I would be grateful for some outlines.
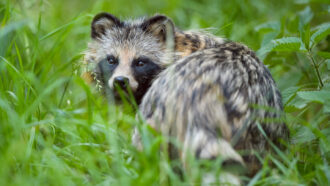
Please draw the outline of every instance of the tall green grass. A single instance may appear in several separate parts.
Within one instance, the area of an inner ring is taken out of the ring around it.
[[[66,0],[0,0],[0,185],[158,185],[198,183],[202,170],[198,168],[202,162],[192,160],[191,164],[192,168],[185,172],[182,179],[171,169],[178,163],[169,161],[165,152],[159,152],[163,142],[167,140],[145,128],[147,148],[142,152],[137,151],[131,144],[132,128],[139,124],[133,114],[123,112],[120,108],[109,105],[100,94],[88,85],[80,78],[81,64],[90,34],[90,21],[95,14],[101,11],[108,11],[122,18],[127,18],[162,13],[171,17],[177,25],[183,29],[211,28],[210,32],[245,44],[254,49],[269,67],[282,93],[287,117],[287,123],[291,131],[291,139],[287,143],[287,150],[283,151],[275,149],[276,154],[270,154],[262,160],[264,164],[263,168],[253,179],[243,178],[251,185],[329,185],[330,179],[329,163],[330,159],[330,51],[329,23],[330,17],[330,3],[326,0],[300,0],[290,1],[284,0],[270,1],[254,0],[250,1],[202,0],[173,0],[158,2],[150,0],[141,2],[130,0],[106,1]],[[219,173],[218,164],[208,164],[209,168]]]

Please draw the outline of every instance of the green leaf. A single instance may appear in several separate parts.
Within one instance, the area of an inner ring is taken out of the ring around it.
[[[325,103],[325,102],[330,100],[330,91],[328,90],[323,90],[319,91],[301,91],[296,94],[301,98],[305,100],[312,101],[320,102],[321,103]]]
[[[324,113],[330,113],[330,102],[326,102],[324,105],[324,111],[323,109]]]
[[[300,30],[304,28],[304,26],[308,24],[312,19],[314,15],[309,6],[307,6],[303,11],[299,12],[299,28]]]
[[[318,55],[326,59],[330,59],[330,52],[326,52],[321,51],[317,52],[317,54]]]
[[[299,28],[300,36],[302,40],[305,45],[305,48],[309,49],[310,43],[310,24],[309,24],[312,19],[314,15],[310,7],[308,5],[303,11],[299,12]]]
[[[303,44],[301,39],[296,37],[284,37],[286,38],[275,39],[277,40],[272,40],[273,48],[272,46],[272,51],[307,51]]]
[[[71,21],[59,27],[48,33],[42,37],[41,36],[40,40],[44,40],[56,34],[61,31],[66,29],[80,21],[80,19],[84,18],[86,16],[79,16],[75,18]]]
[[[304,45],[301,39],[297,37],[285,37],[283,38],[272,40],[266,45],[260,48],[257,52],[258,57],[262,59],[264,59],[264,58],[267,54],[268,53],[272,51],[289,52],[296,52],[300,51],[302,52],[306,52],[307,50]]]
[[[309,49],[309,46],[311,46],[310,41],[310,26],[311,25],[307,24],[301,29],[300,30],[300,37],[302,40],[306,49]]]
[[[330,70],[330,59],[327,59],[326,62],[328,70]]]
[[[285,108],[285,112],[288,113],[295,112],[304,108],[305,108],[310,101],[306,100],[305,100],[301,98],[295,93],[287,102],[286,101],[284,106]]]
[[[23,20],[19,21],[10,23],[7,25],[1,28],[0,26],[0,40],[3,36],[4,37],[10,33],[14,32],[14,31],[19,29],[25,26],[29,23],[29,20]]]
[[[292,100],[292,99],[296,94],[296,93],[299,89],[299,87],[290,87],[286,89],[282,92],[283,102],[285,105],[291,100]]]
[[[330,34],[330,21],[329,23],[325,23],[317,27],[317,31],[311,36],[311,40],[312,44],[310,45],[316,44],[318,43]]]
[[[262,41],[261,46],[261,47],[265,46],[270,42],[276,38],[279,34],[279,32],[277,31],[273,31],[275,32],[270,32],[265,34]]]
[[[257,32],[263,32],[274,31],[278,31],[276,32],[280,31],[281,27],[281,25],[279,21],[270,21],[272,22],[267,22],[257,26],[255,29]]]
[[[316,137],[312,131],[307,127],[305,126],[301,126],[294,135],[291,140],[293,144],[300,144],[312,141],[312,140],[316,139]]]
[[[299,12],[299,18],[302,24],[305,25],[311,21],[314,15],[310,7],[308,5],[303,11]]]

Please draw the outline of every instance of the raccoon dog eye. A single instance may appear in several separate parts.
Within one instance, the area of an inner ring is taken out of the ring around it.
[[[141,67],[145,65],[145,62],[141,61],[138,61],[136,64],[136,66]]]
[[[119,63],[118,62],[116,58],[112,55],[108,55],[107,58],[108,63],[112,65]]]
[[[134,59],[132,63],[133,63],[133,66],[139,68],[139,67],[143,67],[150,64],[151,60],[143,56],[141,57],[140,57],[136,59]]]

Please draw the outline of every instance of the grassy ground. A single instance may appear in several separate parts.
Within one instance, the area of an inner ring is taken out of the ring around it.
[[[108,105],[97,92],[93,91],[80,77],[82,54],[89,40],[90,24],[93,15],[101,11],[108,11],[122,18],[151,15],[157,12],[170,16],[178,26],[184,29],[213,28],[209,31],[220,36],[244,43],[256,51],[269,67],[282,93],[287,119],[291,132],[291,140],[287,142],[288,149],[268,156],[263,160],[265,167],[252,179],[247,181],[252,185],[329,185],[330,179],[330,72],[330,4],[328,0],[281,0],[271,1],[253,0],[249,1],[241,0],[193,0],[172,0],[160,2],[149,0],[141,2],[130,0],[109,1],[105,0],[92,1],[82,0],[0,0],[0,185],[157,185],[198,183],[201,170],[197,169],[199,162],[192,161],[190,170],[185,173],[185,180],[180,180],[170,167],[173,162],[169,162],[163,153],[158,153],[163,138],[159,136],[151,139],[148,148],[143,152],[137,152],[130,142],[132,127],[137,124],[132,115],[123,113],[117,108]],[[219,170],[217,166],[210,165],[211,169]],[[274,166],[268,166],[270,161]]]

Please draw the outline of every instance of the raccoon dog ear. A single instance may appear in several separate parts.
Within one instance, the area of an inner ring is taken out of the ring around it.
[[[116,17],[108,13],[104,12],[97,14],[93,19],[92,23],[91,24],[91,37],[94,39],[100,38],[103,35],[105,35],[107,29],[110,29],[115,26],[120,27],[124,26],[123,25],[123,22],[122,22]]]
[[[169,45],[174,45],[174,25],[171,19],[166,16],[162,15],[156,15],[148,19],[141,24],[141,28],[147,32],[151,33],[153,35],[158,38],[158,39],[169,47]]]

